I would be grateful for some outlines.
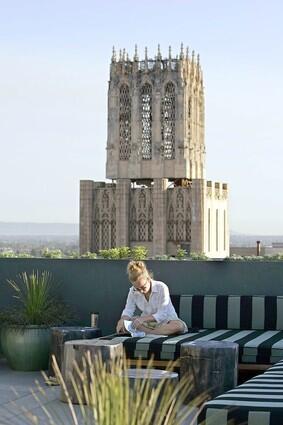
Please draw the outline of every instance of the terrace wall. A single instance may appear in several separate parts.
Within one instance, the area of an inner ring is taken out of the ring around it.
[[[60,284],[58,291],[64,300],[75,308],[80,324],[89,325],[91,312],[100,312],[100,325],[104,334],[114,333],[116,322],[120,315],[128,292],[129,285],[126,274],[127,260],[94,260],[78,259],[19,259],[9,258],[0,260],[0,309],[12,303],[11,290],[5,281],[9,278],[13,278],[19,273],[25,271],[30,272],[34,270],[49,270]],[[255,262],[203,261],[164,261],[152,260],[147,262],[148,267],[153,273],[156,280],[162,280],[167,283],[172,294],[240,294],[249,295],[253,294],[283,295],[283,262]]]

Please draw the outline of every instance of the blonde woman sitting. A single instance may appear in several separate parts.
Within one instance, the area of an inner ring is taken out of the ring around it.
[[[128,320],[132,321],[132,328],[136,330],[140,331],[138,336],[143,336],[146,334],[168,335],[185,333],[188,331],[186,323],[179,319],[171,301],[168,288],[166,284],[160,281],[156,281],[151,278],[145,264],[141,261],[131,261],[127,267],[127,271],[129,279],[132,284],[128,294],[126,305],[118,322],[116,328],[117,333],[126,333],[124,320]],[[137,317],[134,314],[137,308],[141,311],[141,315]]]

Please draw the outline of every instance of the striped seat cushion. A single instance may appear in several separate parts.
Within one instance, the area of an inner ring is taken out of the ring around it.
[[[206,403],[198,418],[198,424],[207,425],[277,425],[283,424],[283,362],[279,362],[263,374],[251,379],[238,387],[225,393]]]
[[[179,317],[186,322],[189,328],[194,327],[210,329],[242,329],[275,330],[283,330],[283,296],[259,296],[221,295],[172,295],[171,299]]]
[[[181,335],[169,336],[160,337],[160,336],[149,335],[142,338],[130,337],[131,336],[104,337],[101,339],[114,339],[123,343],[128,358],[136,359],[140,357],[144,359],[150,359],[153,355],[155,360],[177,360],[180,356],[180,348],[182,343],[197,340],[206,340],[227,341],[234,342],[239,344],[239,363],[270,364],[275,363],[283,358],[283,331],[246,330],[224,329],[201,329],[197,332],[193,332]]]

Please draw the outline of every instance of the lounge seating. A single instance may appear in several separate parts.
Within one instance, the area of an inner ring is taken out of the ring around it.
[[[206,403],[201,413],[198,418],[198,424],[205,425],[272,425],[280,425],[283,421],[283,361],[282,361],[271,367],[264,373],[253,378],[241,385],[225,393]]]
[[[211,295],[180,295],[171,297],[179,317],[187,323],[189,330],[188,334],[167,337],[153,336],[146,336],[142,338],[133,338],[126,336],[113,337],[122,342],[128,357],[134,360],[140,358],[147,360],[153,355],[156,363],[161,365],[169,360],[175,360],[177,363],[180,356],[181,343],[196,340],[210,340],[235,342],[239,344],[239,358],[240,368],[267,369],[270,365],[283,359],[283,296],[275,296]],[[103,339],[112,339],[107,336]]]

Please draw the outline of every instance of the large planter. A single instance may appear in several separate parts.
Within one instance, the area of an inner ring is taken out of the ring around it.
[[[10,367],[15,370],[24,371],[32,371],[45,370],[48,368],[48,364],[50,348],[50,328],[45,326],[6,326],[2,328],[1,337],[2,347],[3,353],[7,360]]]

